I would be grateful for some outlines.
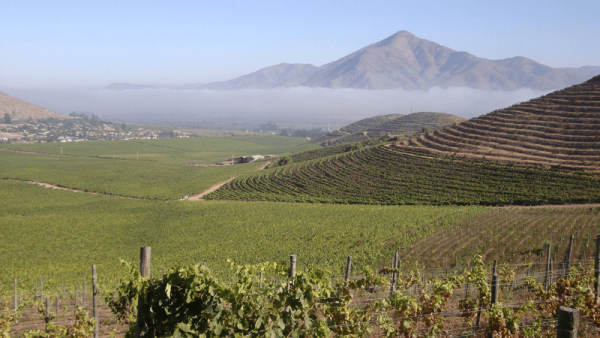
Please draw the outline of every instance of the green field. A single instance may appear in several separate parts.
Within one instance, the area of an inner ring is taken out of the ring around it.
[[[260,167],[261,163],[254,163],[239,165],[205,167],[155,161],[133,161],[92,157],[41,155],[6,152],[0,152],[0,178],[16,179],[43,182],[76,189],[120,196],[165,200],[178,199],[183,196],[196,194],[217,183],[228,179],[234,176],[255,171]]]
[[[411,243],[438,228],[483,210],[476,207],[384,206],[281,203],[259,202],[171,202],[124,199],[115,197],[48,189],[22,182],[0,180],[2,195],[2,207],[0,211],[0,255],[3,259],[0,269],[1,292],[10,292],[12,278],[18,277],[28,292],[41,277],[49,289],[71,285],[76,279],[89,274],[90,264],[97,264],[101,281],[111,281],[123,271],[118,264],[119,257],[137,263],[141,246],[152,246],[152,270],[157,274],[161,266],[204,261],[222,277],[226,271],[226,259],[231,258],[242,262],[285,261],[292,252],[298,255],[299,264],[313,263],[341,268],[347,255],[352,255],[357,269],[366,264],[378,264],[388,259],[395,248]]]
[[[127,159],[154,160],[168,162],[196,164],[197,163],[209,163],[228,160],[232,156],[243,156],[259,154],[263,155],[292,153],[319,148],[318,144],[302,144],[306,139],[288,137],[272,136],[246,136],[244,137],[228,137],[224,138],[206,137],[145,140],[111,141],[67,143],[32,144],[5,144],[0,146],[12,149],[59,154],[64,154],[84,156],[110,157]]]
[[[14,145],[9,147],[50,154],[34,154],[0,151],[0,242],[0,258],[0,293],[10,292],[12,278],[18,277],[25,292],[31,292],[35,281],[44,278],[49,289],[72,285],[78,278],[89,275],[89,265],[98,264],[101,282],[108,283],[123,272],[118,263],[120,257],[137,263],[140,246],[151,246],[153,273],[177,263],[206,262],[220,277],[229,278],[226,261],[229,257],[244,263],[286,260],[291,253],[297,254],[301,268],[304,264],[327,265],[340,272],[350,254],[357,270],[366,265],[387,266],[393,250],[400,248],[406,260],[410,260],[412,247],[422,256],[435,246],[435,238],[446,231],[445,237],[459,239],[460,224],[474,224],[488,207],[456,205],[519,202],[544,203],[548,201],[598,201],[599,179],[585,174],[412,154],[378,146],[257,172],[264,162],[230,166],[200,166],[185,163],[200,160],[195,150],[202,143],[208,161],[231,152],[227,144],[246,150],[245,155],[274,153],[293,154],[316,146],[296,145],[297,138],[253,137],[154,140],[146,142],[116,141],[52,144]],[[235,183],[210,195],[214,198],[268,201],[175,201],[185,195],[191,195],[237,175]],[[100,194],[48,189],[24,181],[37,181]],[[298,155],[298,161],[339,152],[337,147]],[[478,250],[476,246],[455,250],[465,257]],[[139,160],[132,160],[138,144],[146,147]],[[61,146],[70,156],[57,156]],[[535,223],[525,213],[523,222]]]

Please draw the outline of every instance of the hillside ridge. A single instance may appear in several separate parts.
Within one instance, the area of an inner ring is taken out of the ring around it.
[[[418,112],[406,115],[398,114],[392,114],[376,116],[360,120],[349,125],[329,133],[314,140],[312,142],[327,146],[351,142],[363,141],[372,138],[377,138],[385,136],[402,136],[421,132],[424,128],[428,130],[435,130],[459,122],[465,121],[466,119],[451,114],[430,112]]]
[[[4,123],[4,116],[7,112],[11,117],[13,121],[24,120],[31,118],[35,120],[51,118],[62,119],[70,119],[71,117],[57,113],[45,108],[35,105],[0,92],[0,121]]]

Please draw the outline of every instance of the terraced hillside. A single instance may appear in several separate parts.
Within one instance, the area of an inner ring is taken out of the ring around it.
[[[389,114],[385,115],[377,116],[360,120],[349,125],[339,129],[341,131],[348,134],[352,134],[356,133],[361,132],[375,128],[387,122],[404,116],[405,115],[399,114]]]
[[[374,128],[371,128],[366,131],[370,133],[383,132],[394,134],[398,134],[419,131],[424,127],[430,130],[434,130],[465,121],[467,120],[461,117],[445,113],[423,112],[419,112],[399,117],[388,121]]]
[[[472,204],[490,205],[505,204],[537,204],[575,202],[600,202],[600,179],[592,174],[558,169],[550,170],[533,166],[520,166],[511,164],[455,158],[416,153],[393,147],[382,145],[352,152],[266,170],[257,174],[241,176],[204,198],[211,199],[346,203],[381,204],[453,204],[457,205]]]
[[[371,138],[376,138],[388,135],[401,135],[419,132],[425,127],[429,130],[434,130],[467,120],[450,114],[427,112],[420,112],[407,115],[394,114],[378,116],[361,120],[335,131],[329,133],[313,141],[324,146],[351,142],[355,142],[367,140]]]
[[[408,150],[440,155],[446,155],[505,162],[540,165],[548,167],[562,167],[582,169],[596,172],[600,171],[600,76],[596,76],[589,81],[504,109],[454,125],[450,125],[438,130],[417,136],[409,140],[397,142],[396,147]]]

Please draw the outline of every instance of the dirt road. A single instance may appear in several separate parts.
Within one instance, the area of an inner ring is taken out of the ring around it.
[[[207,189],[203,191],[199,194],[188,197],[187,200],[194,201],[200,201],[204,200],[203,197],[208,194],[215,191],[221,187],[237,177],[238,176],[235,176],[227,180],[214,185]]]

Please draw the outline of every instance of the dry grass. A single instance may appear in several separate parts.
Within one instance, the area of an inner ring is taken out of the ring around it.
[[[4,115],[7,113],[10,114],[13,121],[24,120],[31,118],[35,120],[42,119],[53,118],[60,119],[71,118],[71,117],[53,112],[47,109],[15,98],[2,93],[0,93],[0,118],[3,122]]]

